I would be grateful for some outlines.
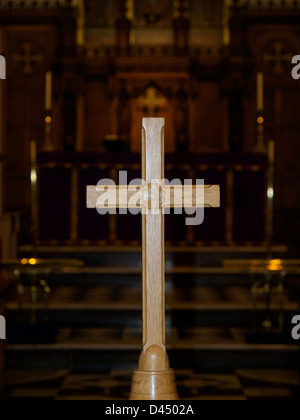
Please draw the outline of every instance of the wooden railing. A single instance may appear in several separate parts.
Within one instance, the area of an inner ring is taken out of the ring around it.
[[[253,9],[258,10],[279,11],[283,11],[300,10],[300,0],[232,0],[232,5],[234,8]]]
[[[5,316],[5,305],[7,297],[15,286],[15,280],[13,277],[1,270],[0,271],[0,316]],[[0,338],[0,398],[1,396],[1,392],[4,390],[5,380],[4,370],[5,366],[5,340]],[[2,257],[0,253],[0,262]]]
[[[8,212],[0,214],[0,258],[9,259],[17,257],[18,243],[18,237],[20,230],[20,218],[21,212]]]
[[[86,185],[96,185],[102,178],[110,178],[118,185],[119,171],[128,171],[128,182],[141,176],[140,156],[132,154],[57,154],[41,154],[38,158],[38,231],[36,235],[38,244],[64,244],[69,245],[84,244],[88,245],[127,244],[138,245],[141,239],[140,216],[109,215],[101,216],[95,210],[86,210]],[[186,179],[204,179],[205,184],[217,184],[221,186],[221,209],[212,209],[205,213],[205,222],[200,226],[185,226],[186,214],[167,216],[166,221],[166,238],[168,244],[190,245],[211,244],[227,245],[236,244],[263,244],[266,238],[265,225],[267,194],[266,196],[266,176],[267,162],[265,156],[252,155],[167,155],[166,160],[166,178],[170,181],[178,177],[182,182]]]
[[[4,11],[15,10],[39,10],[44,9],[44,10],[69,6],[70,2],[66,0],[0,0],[0,10],[6,10]]]
[[[134,46],[130,46],[126,51],[126,56],[134,58],[161,58],[174,57],[178,56],[178,51],[175,46],[169,45],[136,45]],[[196,61],[210,62],[211,61],[217,62],[221,60],[222,56],[222,48],[216,47],[201,46],[197,47],[189,47],[184,53],[184,55]],[[81,49],[81,55],[87,60],[99,60],[116,58],[121,54],[118,48],[114,46],[96,46],[90,45]]]

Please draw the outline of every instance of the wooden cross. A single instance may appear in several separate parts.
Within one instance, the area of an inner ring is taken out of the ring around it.
[[[23,67],[23,72],[26,76],[32,74],[33,70],[33,66],[42,61],[42,55],[34,52],[34,51],[31,44],[27,42],[28,43],[24,43],[22,47],[23,47],[22,54],[14,54],[14,61],[18,64],[22,65]]]
[[[284,44],[282,41],[277,41],[275,42],[274,42],[270,53],[267,53],[264,55],[265,61],[271,64],[273,68],[274,73],[279,74],[284,72],[285,66],[286,65],[291,63],[292,57],[293,56],[291,53],[287,53],[285,49]]]
[[[178,398],[174,373],[170,368],[165,343],[165,267],[164,208],[219,207],[220,203],[220,191],[219,186],[168,186],[163,183],[164,177],[164,118],[144,118],[142,124],[142,185],[138,186],[87,186],[87,207],[104,209],[113,208],[139,208],[143,213],[142,233],[143,241],[142,245],[143,253],[143,348],[139,363],[139,369],[134,372],[130,399],[137,400],[170,400]]]
[[[167,102],[166,98],[161,95],[156,88],[152,87],[149,87],[146,91],[144,95],[142,95],[139,99],[140,104],[147,110],[147,113],[150,117],[155,115],[155,112],[165,106],[166,106]]]

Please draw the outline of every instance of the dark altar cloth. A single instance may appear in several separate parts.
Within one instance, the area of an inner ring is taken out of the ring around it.
[[[192,165],[209,165],[213,166],[222,165],[243,165],[247,166],[252,165],[267,165],[267,155],[261,154],[243,154],[227,153],[223,154],[217,153],[206,154],[190,153],[177,153],[175,154],[165,154],[165,165],[184,165],[188,164]],[[91,165],[97,165],[102,163],[111,164],[141,164],[141,155],[134,153],[110,153],[88,152],[75,153],[67,152],[53,152],[49,153],[38,153],[38,164],[47,164],[51,163],[60,164],[70,163],[79,164],[89,163]]]

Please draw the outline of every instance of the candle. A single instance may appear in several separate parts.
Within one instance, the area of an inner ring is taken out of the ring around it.
[[[275,160],[275,142],[276,141],[272,140],[270,141],[269,142],[268,148],[269,162],[270,164],[274,164]]]
[[[264,76],[261,72],[257,74],[257,109],[259,112],[263,111],[264,107]]]
[[[229,27],[226,26],[223,31],[223,45],[225,46],[229,46],[230,44],[230,31]]]
[[[36,162],[37,148],[36,141],[32,140],[30,143],[30,159],[31,163],[35,163]]]
[[[52,74],[51,72],[47,72],[46,75],[46,79],[45,98],[45,107],[46,111],[51,111],[52,109]]]

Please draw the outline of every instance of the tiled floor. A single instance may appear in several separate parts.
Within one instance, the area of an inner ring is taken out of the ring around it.
[[[24,370],[16,371],[11,370],[6,372],[7,387],[3,399],[14,400],[34,399],[49,400],[126,400],[129,396],[132,371],[117,370],[97,375],[72,373],[66,370],[50,371],[28,371]],[[180,370],[176,372],[178,391],[181,400],[293,400],[299,399],[299,376],[297,371],[287,370],[240,370],[230,374],[205,374],[197,373],[192,370]]]
[[[141,287],[133,284],[108,284],[74,286],[61,285],[54,287],[50,301],[50,314],[61,321],[56,342],[48,345],[30,344],[13,345],[7,342],[7,366],[11,367],[6,372],[6,389],[2,398],[10,400],[39,399],[44,400],[125,400],[129,398],[132,370],[110,370],[124,350],[124,363],[118,365],[126,368],[131,366],[131,351],[136,362],[141,348]],[[179,362],[176,366],[194,369],[176,369],[177,385],[181,400],[295,400],[300,399],[299,373],[294,368],[298,363],[299,355],[296,345],[249,345],[246,340],[246,333],[251,327],[252,300],[249,285],[235,286],[221,285],[217,287],[193,285],[170,285],[166,284],[167,328],[167,345]],[[18,322],[17,302],[14,298],[7,305],[12,320]],[[298,312],[298,303],[285,294],[285,310]],[[189,352],[201,352],[195,363],[189,359]],[[270,352],[279,354],[274,363],[267,364]],[[100,359],[106,371],[102,371],[102,364],[97,372],[91,368],[98,365]],[[278,367],[274,369],[245,369],[252,367]],[[248,354],[253,355],[253,360],[248,364]],[[271,309],[276,309],[277,302],[275,298]],[[110,321],[111,313],[115,314],[114,323]],[[232,324],[233,316],[239,319]],[[246,368],[235,370],[238,365]],[[264,299],[259,307],[264,308]],[[196,317],[199,311],[202,319]],[[29,370],[31,366],[40,368]],[[37,351],[40,355],[37,362]],[[257,364],[261,355],[262,361]],[[292,357],[295,362],[289,363]],[[57,359],[57,365],[52,364]]]

